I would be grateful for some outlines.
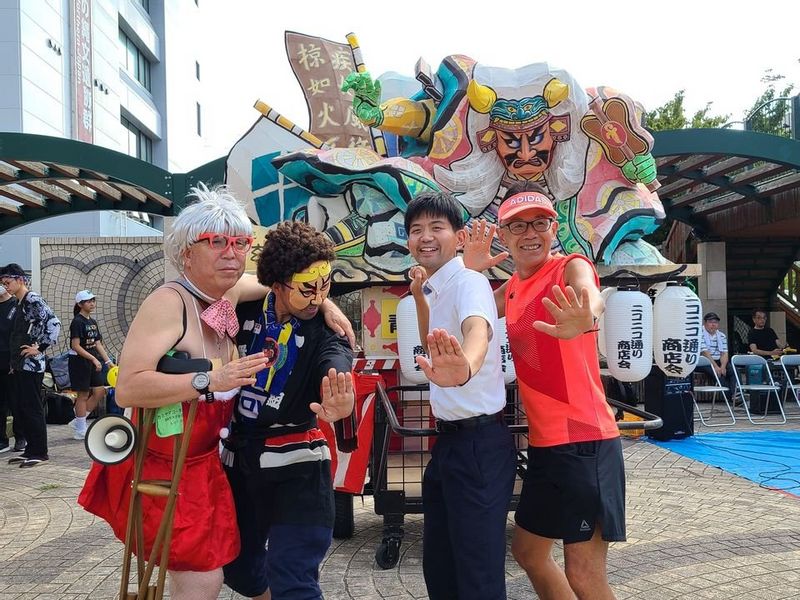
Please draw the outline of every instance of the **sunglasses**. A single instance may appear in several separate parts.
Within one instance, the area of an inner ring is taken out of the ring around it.
[[[254,240],[253,236],[230,236],[218,233],[204,233],[197,237],[196,243],[203,241],[207,241],[209,246],[214,250],[220,252],[224,252],[232,247],[234,251],[239,254],[245,254],[252,246]]]

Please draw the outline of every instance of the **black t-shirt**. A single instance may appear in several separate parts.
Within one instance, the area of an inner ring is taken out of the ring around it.
[[[0,353],[8,354],[10,350],[10,336],[14,317],[17,305],[16,297],[12,296],[7,300],[0,303]]]
[[[77,338],[80,340],[80,346],[99,359],[101,358],[95,344],[103,339],[97,323],[94,319],[85,317],[80,313],[75,316],[70,325],[70,340]]]
[[[313,319],[299,322],[293,333],[297,353],[293,365],[280,393],[276,396],[250,386],[243,388],[237,400],[235,411],[233,432],[238,436],[251,439],[264,438],[268,432],[270,437],[298,430],[303,431],[316,425],[315,414],[309,408],[309,402],[321,402],[320,393],[321,380],[331,367],[340,372],[349,372],[352,367],[352,351],[346,338],[338,335],[325,325],[323,316],[318,313]],[[241,327],[237,337],[237,344],[241,354],[251,354],[263,349],[251,347],[264,325],[263,300],[238,304],[237,314]],[[276,360],[280,364],[282,359]]]
[[[777,349],[777,341],[778,337],[774,330],[766,326],[764,329],[751,329],[748,335],[748,349],[751,344],[755,344],[757,349],[764,351],[769,351]]]
[[[12,295],[8,300],[0,303],[0,368],[4,372],[8,372],[10,364],[10,337],[15,314],[17,309],[17,299]]]

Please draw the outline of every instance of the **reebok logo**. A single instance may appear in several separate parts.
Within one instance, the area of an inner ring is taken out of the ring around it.
[[[588,531],[592,531],[590,526],[587,522],[586,520],[582,520],[580,527],[580,531],[584,532]]]

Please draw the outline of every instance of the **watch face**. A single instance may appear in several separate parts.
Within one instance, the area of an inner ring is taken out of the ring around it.
[[[201,391],[208,387],[210,379],[207,373],[203,372],[198,372],[200,373],[196,373],[192,379],[192,385],[196,390]]]

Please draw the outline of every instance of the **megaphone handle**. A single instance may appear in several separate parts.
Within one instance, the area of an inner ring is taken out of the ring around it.
[[[190,403],[189,411],[183,433],[175,439],[172,482],[166,502],[163,515],[151,549],[149,559],[142,578],[139,583],[139,596],[145,597],[151,576],[155,567],[155,559],[157,552],[161,549],[161,557],[156,591],[155,600],[161,600],[163,593],[165,579],[168,568],[169,548],[171,541],[174,511],[177,498],[177,492],[190,440],[197,409],[198,399],[194,398]]]

